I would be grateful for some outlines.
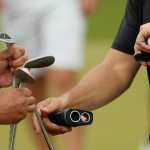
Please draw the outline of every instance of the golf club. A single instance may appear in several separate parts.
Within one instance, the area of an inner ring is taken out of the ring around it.
[[[24,63],[23,67],[28,68],[40,68],[47,67],[53,64],[55,60],[56,59],[52,56],[39,56],[41,57],[36,57],[25,62],[25,65]],[[46,130],[43,123],[39,113],[37,109],[37,107],[34,112],[35,114],[41,129],[44,137],[48,146],[50,150],[54,150],[54,149],[51,142]],[[26,88],[28,88],[27,84],[25,83],[26,82],[22,83],[22,86]]]
[[[25,69],[21,68],[23,69],[17,69],[15,75],[14,74],[13,84],[13,88],[26,87],[27,89],[27,85],[26,82],[33,83],[35,82],[35,78],[32,76],[30,74],[28,70],[29,69]],[[43,56],[41,57],[37,57],[30,60],[26,62],[23,66],[25,68],[41,68],[49,66],[53,64],[55,60],[56,59],[52,56]],[[50,150],[53,150],[53,147],[51,143],[48,135],[46,131],[40,116],[38,111],[36,107],[35,114],[39,123],[44,136]],[[13,150],[14,144],[15,136],[17,125],[13,124],[14,125],[10,125],[10,129],[9,144],[9,150]],[[14,42],[10,37],[10,36],[4,33],[0,33],[0,41],[1,41],[7,44],[6,45],[8,48],[8,44],[14,44]]]
[[[34,112],[35,114],[41,129],[46,142],[49,149],[50,150],[54,150],[53,146],[48,135],[43,123],[37,108],[35,105],[35,111]],[[21,86],[25,88],[28,88],[27,84],[25,83],[27,82],[23,82],[22,84],[21,82]]]
[[[42,68],[47,67],[53,64],[55,60],[56,59],[52,56],[46,55],[48,56],[44,56],[36,57],[25,62],[23,66],[25,68]]]
[[[6,43],[6,45],[10,44],[14,44],[15,43],[14,40],[12,40],[10,36],[5,33],[0,33],[0,41],[1,41],[5,43]]]
[[[36,80],[35,79],[30,73],[28,69],[26,68],[18,68],[15,72],[13,79],[13,83],[12,88],[19,88],[22,82],[35,83]],[[10,127],[9,143],[9,150],[13,150],[14,147],[15,137],[17,126],[16,124],[11,124]]]

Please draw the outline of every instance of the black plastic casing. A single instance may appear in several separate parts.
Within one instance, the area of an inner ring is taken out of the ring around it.
[[[146,61],[146,62],[150,61],[150,53],[147,53],[143,51],[140,51],[134,54],[134,56],[135,60],[138,61]]]
[[[93,120],[93,114],[92,112],[79,109],[73,109],[69,108],[62,111],[60,111],[53,113],[49,114],[48,117],[50,120],[52,122],[58,125],[70,127],[75,127],[79,126],[88,125],[92,124]],[[81,119],[83,115],[89,116],[88,117],[87,121],[84,121]]]

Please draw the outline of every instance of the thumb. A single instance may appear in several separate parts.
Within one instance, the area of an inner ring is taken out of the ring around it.
[[[14,44],[9,44],[8,47],[9,48],[1,51],[0,52],[0,60],[11,59],[15,53],[15,48]]]
[[[40,108],[41,113],[43,117],[48,115],[50,112],[47,108],[43,107],[45,108]]]

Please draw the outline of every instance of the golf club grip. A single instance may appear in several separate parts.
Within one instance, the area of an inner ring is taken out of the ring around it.
[[[52,122],[58,125],[70,127],[75,127],[79,126],[88,125],[92,124],[93,120],[93,114],[92,112],[79,109],[73,109],[69,108],[62,111],[60,111],[53,113],[49,114],[48,117],[50,120]]]
[[[134,56],[135,60],[138,61],[144,61],[149,62],[150,60],[150,53],[144,52],[145,51],[140,51],[134,54]],[[147,44],[150,45],[150,36],[147,40]]]

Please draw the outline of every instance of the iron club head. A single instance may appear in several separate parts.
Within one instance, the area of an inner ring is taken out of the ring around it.
[[[13,79],[13,88],[15,88],[19,87],[20,83],[24,82],[31,83],[35,83],[36,81],[36,79],[32,76],[27,68],[18,68],[15,73]]]
[[[25,68],[40,68],[47,67],[53,64],[55,60],[56,59],[52,56],[39,56],[41,57],[36,57],[25,62],[23,66]]]
[[[7,44],[14,44],[15,43],[14,40],[12,40],[10,36],[8,34],[4,33],[0,33],[0,41],[1,41]]]

